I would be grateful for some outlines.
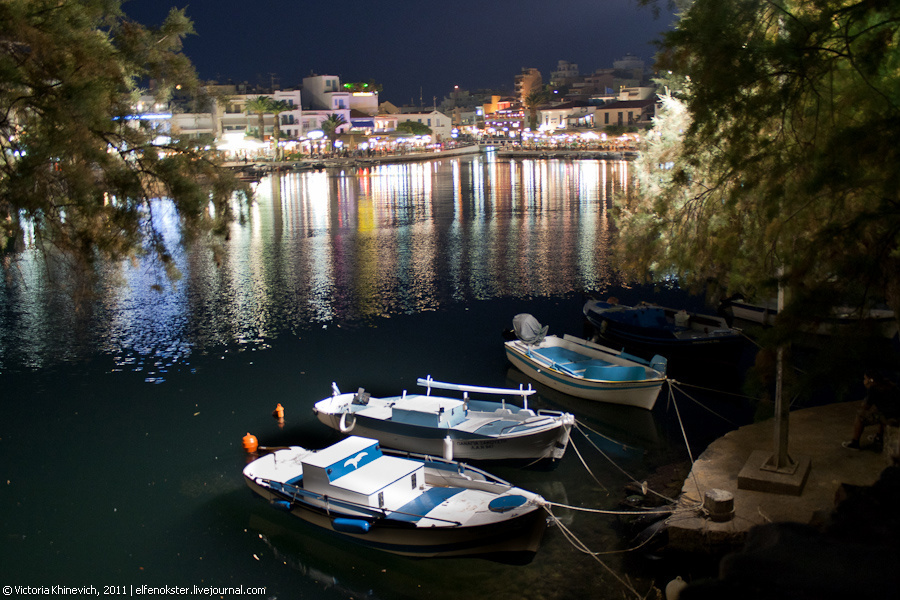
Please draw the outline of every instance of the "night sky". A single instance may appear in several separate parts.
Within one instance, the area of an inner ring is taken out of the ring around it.
[[[122,6],[127,15],[146,25],[159,26],[170,7],[185,8],[198,34],[186,40],[184,49],[202,79],[269,84],[274,75],[283,88],[295,86],[308,74],[338,75],[343,82],[372,80],[384,86],[379,98],[398,104],[432,104],[435,95],[438,103],[456,86],[472,91],[484,88],[512,89],[515,75],[524,67],[539,68],[546,84],[559,59],[576,63],[583,75],[612,65],[612,61],[629,53],[651,62],[656,49],[651,43],[676,20],[670,12],[654,18],[649,8],[638,7],[634,0],[489,0],[431,3],[418,0],[347,1],[338,3],[294,0],[127,0]]]

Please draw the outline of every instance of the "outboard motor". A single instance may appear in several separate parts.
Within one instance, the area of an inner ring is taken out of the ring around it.
[[[542,342],[548,331],[549,326],[542,326],[532,315],[525,313],[514,316],[513,323],[513,327],[516,335],[519,339],[527,344],[535,345]]]

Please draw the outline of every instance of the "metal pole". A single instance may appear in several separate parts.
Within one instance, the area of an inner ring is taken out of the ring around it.
[[[796,464],[788,454],[789,426],[789,404],[783,400],[783,368],[784,346],[779,346],[776,355],[775,421],[775,452],[766,463],[765,468],[777,471],[792,471],[796,468]],[[781,283],[779,287],[777,303],[779,314],[784,311],[784,291]]]

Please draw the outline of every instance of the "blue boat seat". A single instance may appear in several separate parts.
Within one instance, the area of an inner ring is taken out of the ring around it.
[[[645,380],[645,368],[638,366],[602,366],[590,365],[585,370],[584,376],[586,379],[616,381],[622,381]]]
[[[572,363],[592,360],[588,357],[572,350],[562,347],[556,346],[552,347],[536,349],[535,352],[549,360],[560,363]]]

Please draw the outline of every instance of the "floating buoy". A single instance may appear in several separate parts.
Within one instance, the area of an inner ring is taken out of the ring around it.
[[[275,418],[279,419],[283,419],[284,417],[284,409],[283,407],[279,402],[272,414]]]
[[[257,438],[248,432],[243,438],[243,446],[246,452],[251,453],[255,453],[259,446]]]

